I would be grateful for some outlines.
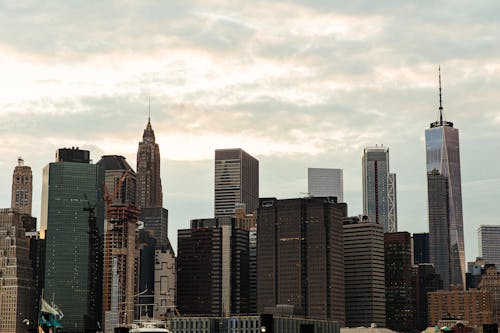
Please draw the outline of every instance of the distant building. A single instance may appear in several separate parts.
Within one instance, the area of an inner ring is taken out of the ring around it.
[[[40,305],[38,300],[40,300],[42,296],[44,286],[45,270],[45,257],[46,253],[45,244],[45,239],[40,239],[40,231],[31,231],[24,234],[29,240],[29,255],[31,262],[33,282],[34,282],[33,286],[35,291],[34,298],[37,301],[33,305],[33,318],[37,318],[40,309],[39,308]]]
[[[435,265],[436,270],[443,280],[443,286],[446,290],[453,288],[465,289],[465,262],[461,184],[461,178],[459,144],[459,130],[453,127],[453,123],[444,119],[441,95],[441,76],[439,71],[439,95],[440,101],[438,119],[430,124],[430,128],[425,130],[427,177],[428,177],[429,227],[429,237],[431,262]]]
[[[137,286],[138,257],[136,231],[139,211],[135,203],[136,175],[123,156],[107,155],[102,157],[97,164],[104,174],[105,223],[103,270],[103,301],[104,327],[107,332],[113,332],[115,327],[131,324],[134,318],[134,295],[138,290]]]
[[[500,322],[500,271],[495,265],[491,264],[487,264],[481,274],[480,280],[477,287],[481,290],[490,292],[492,297],[493,307],[494,322],[496,323]]]
[[[164,208],[160,207],[150,207],[141,209],[140,214],[139,220],[144,223],[143,230],[149,232],[150,236],[156,240],[156,248],[160,249],[164,248],[165,249],[169,247],[168,230],[168,210]]]
[[[386,233],[384,237],[385,255],[385,274],[386,296],[386,326],[391,329],[401,332],[411,332],[415,327],[415,297],[412,278],[411,235],[407,232],[398,232],[396,233]]]
[[[221,216],[215,218],[191,220],[191,229],[178,230],[177,287],[177,305],[180,313],[195,315],[213,315],[217,316],[235,314],[248,314],[249,288],[249,231],[236,227],[236,218],[228,216]]]
[[[154,288],[154,310],[153,317],[162,320],[166,320],[175,314],[176,308],[176,280],[177,282],[176,259],[175,254],[169,243],[168,246],[165,248],[155,250],[155,274],[154,279],[155,283]]]
[[[335,320],[344,326],[345,320],[344,253],[342,222],[347,212],[347,204],[337,203],[334,197],[312,197],[280,200],[274,198],[261,198],[258,213],[257,251],[258,313],[264,313],[266,309],[284,305],[292,307],[295,314],[303,315],[309,318]]]
[[[375,147],[369,147],[364,149],[362,158],[363,186],[363,207],[364,215],[368,216],[369,220],[384,226],[384,232],[397,232],[397,211],[396,188],[396,175],[389,172],[389,147],[377,146]]]
[[[500,266],[500,225],[481,225],[478,229],[479,256],[488,263],[492,263]]]
[[[31,215],[32,211],[32,172],[30,167],[24,165],[24,161],[20,156],[18,159],[18,164],[15,168],[13,175],[12,186],[11,207],[17,210],[22,214]]]
[[[416,313],[416,326],[418,330],[422,331],[435,324],[429,323],[428,316],[428,293],[442,289],[442,282],[438,274],[435,273],[435,270],[433,265],[429,263],[422,263],[415,266],[414,265],[415,277]]]
[[[50,163],[43,169],[43,178],[40,237],[46,239],[45,295],[56,295],[55,301],[65,314],[61,321],[67,332],[81,332],[85,330],[96,330],[101,321],[102,305],[102,263],[101,259],[104,222],[103,216],[102,187],[104,176],[98,165],[91,164],[88,151],[72,148],[58,150],[56,163]]]
[[[234,216],[236,206],[241,203],[245,205],[246,212],[250,213],[256,210],[258,206],[259,194],[259,161],[238,147],[237,149],[217,149],[215,152],[215,171],[214,216]]]
[[[429,233],[413,233],[413,256],[414,260],[413,264],[416,265],[424,263],[430,263],[429,246]]]
[[[148,118],[148,122],[146,128],[143,133],[143,140],[139,144],[137,154],[137,195],[136,204],[139,208],[162,207],[163,199],[162,184],[160,174],[160,165],[161,163],[159,147],[155,140],[155,135],[151,125],[150,118]]]
[[[308,191],[309,195],[313,196],[324,197],[337,197],[337,202],[343,202],[343,169],[319,168],[308,168]]]
[[[38,301],[36,298],[36,291],[33,285],[33,278],[31,261],[29,255],[29,240],[25,236],[25,231],[20,213],[16,210],[10,209],[0,209],[0,332],[7,332],[24,333],[28,327],[22,321],[27,318],[31,322],[37,321],[37,315],[34,310]]]
[[[491,295],[490,291],[480,290],[467,290],[469,291],[456,290],[448,291],[441,290],[428,293],[429,315],[429,323],[433,325],[437,324],[441,320],[450,317],[467,321],[470,325],[478,327],[484,324],[490,324],[494,322],[493,311],[493,307]]]
[[[345,297],[346,317],[345,326],[350,327],[369,326],[373,323],[380,327],[384,327],[386,319],[385,305],[384,244],[384,237],[383,226],[379,224],[371,223],[365,215],[360,217],[351,217],[344,220],[343,230],[344,234],[344,255],[345,277]]]

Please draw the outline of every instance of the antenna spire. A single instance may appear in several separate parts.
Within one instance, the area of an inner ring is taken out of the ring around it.
[[[148,124],[150,121],[150,113],[151,115],[150,108],[150,96],[148,96]]]
[[[442,90],[441,79],[441,75],[440,66],[438,67],[439,83],[439,119],[440,125],[443,125],[443,114],[442,97]]]

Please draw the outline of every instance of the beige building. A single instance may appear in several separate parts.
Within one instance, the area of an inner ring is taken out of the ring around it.
[[[19,333],[27,331],[23,319],[35,320],[33,310],[36,302],[33,288],[32,271],[31,262],[29,256],[29,241],[25,236],[25,231],[20,213],[12,209],[0,209],[0,333]]]
[[[176,270],[175,253],[170,245],[165,249],[156,249],[155,252],[154,301],[153,317],[157,319],[165,320],[174,315],[176,306],[175,304],[176,294]]]
[[[469,322],[473,326],[479,326],[483,324],[494,323],[493,312],[493,301],[489,291],[472,289],[467,291],[458,290],[448,291],[441,290],[428,293],[429,326],[437,324],[441,320],[445,318],[458,318]]]
[[[25,166],[23,160],[20,156],[18,159],[18,164],[15,168],[13,175],[12,188],[11,203],[11,208],[16,209],[23,214],[31,215],[32,211],[32,171],[29,166]]]
[[[489,291],[491,293],[493,302],[493,311],[495,322],[499,322],[500,318],[500,273],[494,265],[487,265],[484,272],[481,276],[480,283],[479,281],[478,289],[485,291]]]

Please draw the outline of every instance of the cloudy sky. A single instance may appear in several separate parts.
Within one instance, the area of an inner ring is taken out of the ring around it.
[[[338,1],[324,0],[282,1],[22,1],[0,1],[0,206],[9,207],[12,172],[19,154],[34,169],[34,215],[40,216],[41,169],[54,158],[56,148],[77,146],[89,149],[95,162],[104,154],[123,154],[134,167],[137,147],[146,123],[149,95],[151,99],[152,122],[161,151],[165,206],[170,210],[169,236],[176,245],[176,229],[187,227],[190,218],[209,217],[213,215],[213,155],[216,148],[241,147],[260,160],[261,196],[298,197],[307,191],[307,167],[335,167],[344,169],[345,196],[351,216],[361,212],[361,153],[363,147],[381,143],[390,147],[390,170],[398,174],[398,208],[399,230],[427,232],[427,218],[424,131],[436,118],[438,105],[437,68],[442,65],[445,116],[460,129],[466,257],[471,261],[477,254],[477,226],[500,223],[496,207],[500,197],[499,155],[500,95],[500,3],[493,1]]]

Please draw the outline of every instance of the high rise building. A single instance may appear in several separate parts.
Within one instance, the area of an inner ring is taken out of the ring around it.
[[[429,233],[414,233],[412,239],[413,237],[413,264],[416,265],[423,263],[430,263],[429,248]]]
[[[428,322],[428,293],[442,289],[442,282],[438,274],[435,273],[435,270],[433,265],[429,263],[421,263],[413,267],[415,275],[416,315],[416,328],[420,331],[425,330],[428,326],[432,326],[433,324]]]
[[[366,216],[345,218],[343,224],[344,243],[345,288],[346,327],[357,327],[362,326],[369,327],[373,322],[379,327],[385,327],[386,314],[384,260],[384,237],[383,226],[379,224],[371,223]]]
[[[30,167],[24,165],[24,161],[20,156],[18,159],[18,164],[14,169],[12,185],[11,208],[18,210],[22,214],[31,215],[32,211],[32,172]]]
[[[156,240],[156,249],[165,249],[169,247],[168,230],[168,210],[164,208],[160,207],[141,208],[140,216],[139,220],[145,224],[143,230],[149,232],[150,236]]]
[[[478,230],[479,256],[488,263],[493,263],[500,266],[500,225],[481,225]]]
[[[337,197],[337,202],[343,202],[343,169],[319,168],[308,168],[308,191],[309,195],[313,196],[326,197]]]
[[[259,196],[259,161],[247,153],[243,149],[237,149],[217,149],[215,152],[215,202],[214,206],[215,216],[234,216],[236,205],[242,203],[246,208],[246,212],[250,213],[256,210],[258,206]]]
[[[478,289],[490,292],[492,297],[493,307],[494,322],[497,323],[500,321],[500,269],[492,264],[486,264],[484,269],[481,275],[480,280],[478,284]]]
[[[55,301],[64,312],[64,317],[61,322],[67,332],[81,332],[85,330],[96,330],[101,321],[102,269],[102,263],[100,253],[102,253],[102,238],[104,225],[102,200],[103,196],[101,188],[104,180],[103,175],[98,166],[90,163],[89,152],[75,148],[69,149],[59,149],[56,156],[56,162],[48,164],[43,171],[43,182],[41,216],[41,238],[46,239],[45,295],[55,295]]]
[[[262,313],[270,308],[291,307],[295,314],[303,315],[309,318],[336,320],[343,326],[345,319],[344,266],[344,251],[342,221],[347,214],[347,204],[337,203],[335,197],[310,197],[281,200],[274,198],[261,198],[258,213],[257,254],[257,268],[258,312]]]
[[[177,304],[180,312],[184,314],[213,315],[248,314],[249,286],[249,240],[248,231],[237,227],[236,218],[228,216],[221,216],[216,218],[192,220],[190,229],[178,230],[177,284]]]
[[[163,196],[162,191],[162,187],[160,175],[160,155],[159,146],[155,141],[155,135],[151,125],[150,118],[148,118],[148,122],[146,128],[143,133],[143,141],[139,143],[137,155],[137,195],[136,204],[139,208],[162,207],[162,200]]]
[[[396,175],[389,172],[389,147],[377,146],[365,148],[362,157],[363,205],[364,215],[368,216],[369,220],[384,226],[384,232],[397,232],[397,211],[396,188]]]
[[[27,319],[31,322],[37,320],[34,310],[37,301],[33,281],[31,262],[29,255],[29,240],[25,236],[25,231],[21,215],[17,210],[11,209],[0,209],[0,332],[8,332],[23,333],[26,331],[26,327],[22,320]]]
[[[33,286],[35,294],[33,296],[36,301],[33,305],[33,318],[37,318],[40,308],[39,310],[40,305],[39,301],[41,298],[43,293],[45,273],[45,240],[40,238],[40,231],[27,231],[25,234],[29,241],[29,255],[31,262],[33,282]]]
[[[104,197],[105,201],[103,277],[103,303],[104,327],[107,332],[113,332],[114,328],[131,324],[134,318],[134,295],[137,290],[137,275],[138,253],[136,235],[136,230],[139,210],[135,205],[136,175],[123,156],[113,155],[106,155],[96,164],[104,174]]]
[[[176,266],[176,256],[169,242],[168,247],[155,250],[155,275],[154,279],[155,283],[154,288],[154,312],[153,317],[163,320],[166,320],[172,316],[176,310],[176,282],[177,280],[176,275],[177,271]]]
[[[400,332],[408,332],[413,330],[416,326],[415,317],[415,296],[413,287],[411,235],[407,232],[398,232],[396,233],[387,233],[384,235],[385,259],[385,275],[386,297],[386,324],[388,328]]]
[[[462,204],[460,160],[459,147],[459,130],[453,127],[453,122],[444,120],[441,93],[441,76],[439,71],[439,92],[440,102],[438,120],[430,124],[430,128],[425,131],[426,151],[426,160],[428,180],[430,251],[431,261],[435,266],[437,272],[443,280],[443,286],[446,290],[451,287],[465,289],[465,261]],[[446,182],[447,202],[443,199],[443,182]],[[438,229],[446,234],[439,235],[435,234]],[[446,224],[446,226],[431,226],[431,224]],[[440,198],[435,202],[436,197]],[[443,179],[438,179],[440,175]]]

